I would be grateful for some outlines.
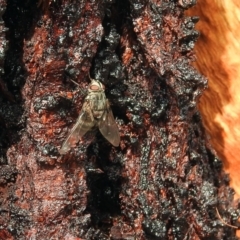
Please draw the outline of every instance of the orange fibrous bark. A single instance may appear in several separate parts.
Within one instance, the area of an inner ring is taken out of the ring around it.
[[[240,5],[239,1],[233,0],[229,1],[205,0],[199,0],[197,5],[188,11],[192,15],[200,15],[200,20],[197,27],[201,34],[195,48],[197,59],[195,64],[199,71],[207,77],[209,81],[209,87],[204,93],[200,100],[199,107],[202,114],[205,127],[210,136],[210,140],[219,157],[224,160],[225,170],[230,173],[231,179],[231,184],[237,192],[238,198],[240,195],[240,176],[239,172],[240,160],[240,146],[239,142],[240,136],[240,97],[239,93],[240,89],[240,56],[239,58],[240,47],[239,43],[240,39]]]

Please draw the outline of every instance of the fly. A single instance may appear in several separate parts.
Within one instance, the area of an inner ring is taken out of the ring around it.
[[[64,142],[60,150],[60,154],[64,154],[79,141],[81,137],[85,135],[88,131],[94,127],[98,127],[103,136],[114,146],[119,146],[120,141],[120,137],[118,127],[115,121],[108,99],[106,98],[104,85],[100,81],[96,80],[90,78],[91,82],[88,88],[88,94],[85,99],[83,105],[82,109],[77,120],[77,121],[71,130],[68,136]]]

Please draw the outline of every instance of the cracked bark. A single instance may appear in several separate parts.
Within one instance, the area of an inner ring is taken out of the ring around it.
[[[233,201],[233,192],[229,187],[229,180],[222,170],[222,162],[214,156],[204,132],[196,104],[208,82],[190,65],[195,58],[193,48],[199,33],[194,29],[197,17],[184,17],[184,11],[193,5],[195,1],[133,1],[85,1],[25,1],[9,0],[0,26],[9,28],[8,33],[1,31],[1,42],[9,41],[9,48],[4,55],[5,63],[0,61],[1,67],[5,71],[2,75],[2,81],[6,88],[1,88],[1,161],[0,184],[1,198],[0,239],[235,239],[235,229],[230,228],[222,223],[216,213],[216,207],[227,222],[236,225],[238,216],[237,206]],[[111,104],[121,136],[121,142],[118,148],[111,146],[98,132],[83,141],[62,157],[58,151],[68,132],[75,121],[82,106],[84,95],[69,79],[74,79],[84,90],[89,83],[88,72],[106,86],[106,94]],[[3,7],[6,2],[1,0]],[[10,94],[15,100],[9,99]]]

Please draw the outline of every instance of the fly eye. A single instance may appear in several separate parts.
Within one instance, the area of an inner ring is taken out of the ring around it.
[[[90,90],[97,91],[99,90],[99,86],[95,85],[91,85],[90,88]]]

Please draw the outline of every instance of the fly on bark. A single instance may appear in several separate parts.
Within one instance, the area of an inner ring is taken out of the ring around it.
[[[113,116],[108,99],[106,98],[104,85],[100,81],[96,80],[90,78],[91,82],[88,88],[88,94],[85,99],[83,106],[76,123],[71,130],[68,136],[64,142],[60,150],[60,154],[64,154],[79,141],[81,137],[94,127],[98,127],[103,136],[114,146],[119,146],[120,141],[120,137],[118,127]]]

